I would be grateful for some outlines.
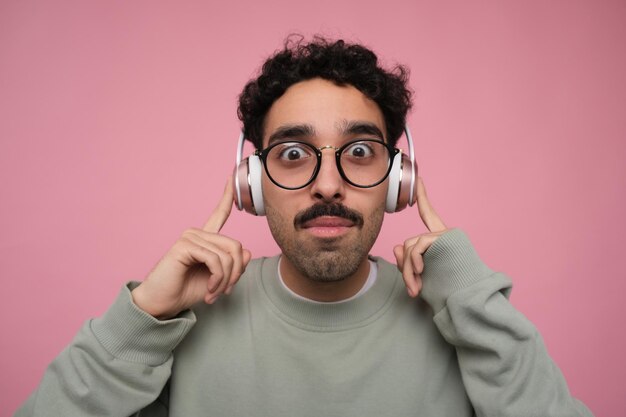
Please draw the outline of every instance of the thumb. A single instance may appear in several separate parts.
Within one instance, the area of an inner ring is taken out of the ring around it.
[[[245,268],[249,262],[251,260],[252,256],[251,252],[247,249],[243,249],[243,267]]]
[[[393,249],[394,254],[397,262],[397,266],[400,271],[402,271],[402,267],[404,259],[404,246],[402,245],[396,245]]]

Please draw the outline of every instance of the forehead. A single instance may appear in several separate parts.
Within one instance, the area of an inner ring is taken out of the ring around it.
[[[378,127],[381,132],[385,132],[384,118],[378,105],[353,86],[339,86],[329,81],[321,79],[313,79],[294,84],[273,104],[266,116],[264,127],[263,140],[264,146],[267,146],[269,136],[277,130],[289,125],[308,125],[313,126],[316,136],[328,140],[338,135],[349,122],[368,122]]]

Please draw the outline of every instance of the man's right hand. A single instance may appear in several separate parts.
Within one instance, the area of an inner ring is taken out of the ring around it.
[[[222,199],[202,229],[193,228],[186,230],[178,240],[164,256],[141,284],[132,291],[133,302],[144,311],[159,319],[170,319],[194,304],[202,300],[209,304],[213,303],[221,294],[229,294],[243,272],[251,258],[251,253],[242,247],[241,243],[218,233],[230,215],[233,201],[232,177],[226,185]]]

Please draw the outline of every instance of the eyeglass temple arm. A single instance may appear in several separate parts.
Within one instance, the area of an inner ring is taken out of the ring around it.
[[[415,166],[415,155],[413,142],[412,137],[410,130],[406,124],[404,129],[408,144],[409,152],[409,158],[412,166]],[[242,159],[244,144],[245,140],[243,131],[239,134],[238,147],[238,151],[236,157],[236,166],[240,166],[239,165]],[[414,190],[416,178],[415,177],[415,169],[411,169],[411,180],[409,198],[409,205],[412,205],[414,200]],[[235,176],[236,187],[237,195],[237,200],[241,201],[240,189],[239,182],[239,177]]]

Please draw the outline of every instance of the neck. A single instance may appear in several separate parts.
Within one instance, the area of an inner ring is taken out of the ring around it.
[[[362,260],[357,270],[351,275],[341,280],[329,282],[323,281],[316,281],[307,276],[302,273],[291,263],[287,257],[282,255],[280,265],[280,272],[286,286],[295,293],[301,296],[315,301],[326,302],[333,302],[347,299],[355,295],[364,285],[369,273],[370,266],[367,256]]]

